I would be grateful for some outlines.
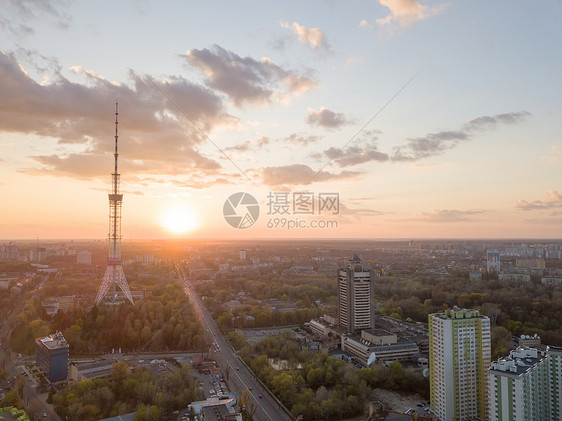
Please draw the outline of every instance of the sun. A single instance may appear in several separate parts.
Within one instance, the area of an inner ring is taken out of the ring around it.
[[[190,209],[183,207],[173,207],[166,210],[161,214],[160,221],[161,226],[167,230],[175,234],[181,234],[192,230],[196,228],[198,224],[196,216]]]

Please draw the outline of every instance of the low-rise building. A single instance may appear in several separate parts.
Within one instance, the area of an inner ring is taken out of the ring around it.
[[[541,338],[535,332],[534,336],[526,335],[522,335],[518,338],[517,342],[519,347],[536,347],[541,345]]]
[[[74,362],[69,365],[69,380],[76,382],[84,380],[90,380],[98,378],[110,378],[113,364],[117,362],[118,361],[113,359],[109,360],[92,361],[81,363]]]
[[[509,273],[503,273],[498,275],[498,279],[501,281],[518,282],[530,282],[531,278],[529,274]]]
[[[542,284],[546,285],[550,285],[555,286],[553,285],[558,285],[562,284],[562,278],[558,277],[543,277],[541,280]]]
[[[354,356],[357,363],[362,366],[368,367],[378,362],[405,361],[410,361],[414,355],[419,354],[419,349],[416,344],[406,340],[398,339],[396,335],[381,329],[362,330],[359,334],[344,334],[341,338],[341,347],[343,351]]]
[[[92,260],[92,253],[89,251],[85,250],[76,254],[77,262],[77,264],[83,264],[90,265]]]

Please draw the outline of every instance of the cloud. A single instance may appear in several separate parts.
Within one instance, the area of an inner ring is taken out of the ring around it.
[[[320,111],[316,111],[310,108],[309,108],[308,112],[307,123],[312,126],[316,126],[321,127],[332,129],[337,129],[342,126],[351,123],[345,117],[343,113],[334,112],[324,107],[321,107]]]
[[[359,26],[360,28],[367,29],[372,29],[372,25],[366,20],[364,19],[360,21]]]
[[[559,146],[555,145],[553,146],[552,146],[550,151],[548,155],[545,155],[541,157],[541,159],[555,163],[557,163],[562,162],[562,150]]]
[[[17,37],[32,35],[34,31],[32,22],[39,20],[48,22],[62,29],[68,28],[72,21],[71,15],[65,12],[70,8],[72,1],[64,0],[52,0],[48,1],[32,0],[0,0],[0,9],[4,13],[0,20],[0,29],[1,29]]]
[[[544,193],[545,199],[544,201],[540,200],[536,200],[531,202],[524,200],[520,200],[516,202],[516,207],[524,211],[539,210],[545,210],[558,208],[562,208],[562,196],[555,189],[551,189]]]
[[[332,147],[324,151],[325,156],[334,161],[340,167],[344,167],[356,165],[371,161],[384,162],[389,160],[389,155],[378,150],[376,145],[367,145],[363,147],[359,146],[352,146],[342,150],[338,148]]]
[[[493,129],[502,124],[509,124],[511,125],[523,123],[531,114],[526,111],[522,111],[503,114],[497,114],[494,116],[482,116],[472,120],[464,125],[461,129],[429,133],[423,137],[408,139],[405,145],[399,146],[394,148],[392,156],[392,161],[416,161],[422,159],[439,155],[445,151],[456,147],[461,142],[470,140],[475,133]]]
[[[324,31],[318,28],[308,28],[295,22],[291,25],[285,22],[281,22],[280,24],[282,28],[286,29],[291,30],[296,34],[300,43],[308,45],[313,49],[319,51],[321,50],[327,52],[332,51],[327,41]]]
[[[476,118],[472,120],[465,125],[465,130],[468,131],[489,130],[495,128],[499,124],[519,124],[525,121],[529,117],[531,116],[531,113],[524,111],[514,112],[502,114],[497,114],[494,116],[484,116]]]
[[[317,142],[320,138],[319,136],[311,135],[307,136],[303,136],[295,134],[292,134],[287,137],[278,139],[281,143],[294,145],[299,146],[308,146],[309,144]]]
[[[343,180],[357,177],[362,173],[354,171],[343,171],[339,173],[333,173],[326,171],[321,171],[318,173],[308,166],[301,164],[294,164],[285,166],[267,167],[261,169],[261,173],[264,184],[269,186],[292,185],[308,185],[313,182],[317,182]]]
[[[226,94],[238,108],[247,103],[262,105],[271,103],[273,98],[280,102],[286,100],[286,94],[300,95],[316,87],[316,82],[308,76],[302,75],[294,71],[284,69],[274,63],[270,59],[265,57],[258,61],[250,57],[242,57],[217,45],[210,49],[190,49],[184,57],[189,64],[200,70],[207,78],[206,82],[210,87]]]
[[[562,218],[531,218],[529,219],[525,219],[524,222],[528,224],[552,225],[562,225]]]
[[[435,209],[430,212],[424,212],[419,215],[419,219],[423,221],[434,223],[445,223],[456,222],[469,221],[473,220],[470,216],[481,214],[485,212],[484,210],[472,209],[474,210],[455,210],[457,209],[449,210],[445,209],[439,210],[440,209]]]
[[[73,144],[84,147],[83,153],[32,156],[33,160],[39,164],[40,168],[27,168],[25,172],[84,178],[106,175],[110,170],[113,139],[114,100],[118,98],[120,106],[120,163],[130,171],[175,174],[199,168],[212,172],[221,167],[218,163],[198,152],[198,147],[205,139],[185,118],[183,111],[204,130],[210,131],[217,127],[236,124],[236,120],[226,112],[220,97],[208,89],[177,76],[170,76],[164,81],[130,72],[131,86],[111,82],[94,73],[77,69],[87,79],[85,84],[72,82],[59,74],[49,83],[39,84],[26,73],[13,55],[0,52],[0,81],[2,79],[0,109],[0,132],[30,134],[57,139],[60,145]],[[181,109],[180,112],[159,90],[166,92]]]
[[[445,132],[431,133],[427,134],[425,137],[410,139],[407,142],[405,146],[395,148],[392,159],[395,161],[413,161],[437,155],[448,149],[452,149],[461,141],[467,140],[468,136],[467,134],[459,131],[443,131]]]
[[[391,12],[384,18],[380,18],[376,20],[376,23],[380,25],[387,25],[393,23],[397,23],[402,26],[407,26],[418,21],[426,19],[437,15],[446,9],[449,5],[445,4],[436,5],[431,7],[424,5],[418,0],[378,0],[380,4],[388,8]]]
[[[248,140],[241,144],[225,148],[224,149],[225,152],[233,151],[234,152],[248,152],[250,151],[255,152],[275,143],[281,144],[287,147],[288,145],[297,146],[306,146],[319,140],[320,138],[314,135],[304,136],[294,133],[288,136],[280,138],[271,138],[264,135],[255,141]]]
[[[367,208],[350,208],[343,203],[340,203],[340,213],[343,215],[349,215],[358,217],[365,216],[377,216],[384,215],[385,212]]]

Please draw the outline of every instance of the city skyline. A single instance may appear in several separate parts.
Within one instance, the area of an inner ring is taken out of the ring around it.
[[[123,202],[123,239],[252,238],[480,238],[559,238],[562,234],[560,168],[562,161],[559,76],[562,64],[556,55],[562,6],[505,3],[383,0],[353,4],[329,1],[275,5],[247,2],[244,7],[221,0],[194,6],[171,1],[161,6],[148,1],[110,2],[55,1],[45,5],[7,0],[0,28],[4,40],[0,54],[0,91],[4,99],[0,107],[0,189],[5,205],[0,208],[0,239],[103,239],[107,233],[107,194],[111,189],[114,102],[120,101],[120,161]],[[259,205],[259,218],[246,229],[236,229],[224,219],[224,203],[237,191],[253,195]],[[272,210],[271,194],[309,194],[316,206],[309,215],[291,204],[287,214]],[[332,194],[338,196],[338,211],[320,213],[319,197]],[[274,218],[304,221],[308,228],[280,226]],[[310,229],[309,220],[329,225]]]

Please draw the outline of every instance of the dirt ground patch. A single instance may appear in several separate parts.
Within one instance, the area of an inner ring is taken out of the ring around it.
[[[425,401],[425,399],[418,394],[402,394],[392,391],[377,388],[377,389],[372,390],[376,400],[381,401],[385,409],[389,410],[393,410],[402,412],[410,408],[416,408],[416,404],[421,401]]]

